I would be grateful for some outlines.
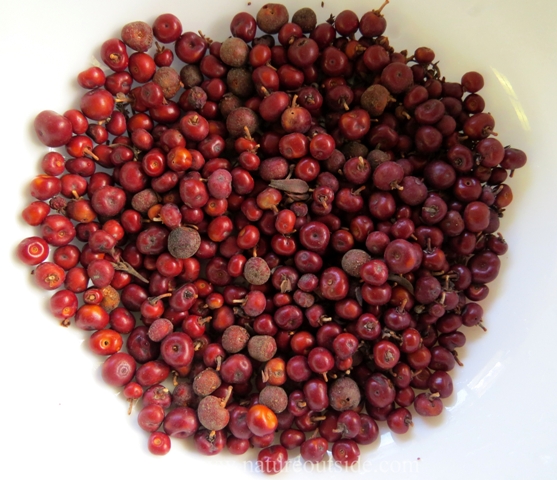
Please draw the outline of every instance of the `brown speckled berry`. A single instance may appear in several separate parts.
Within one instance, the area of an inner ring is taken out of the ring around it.
[[[329,401],[332,408],[338,411],[343,411],[355,408],[360,403],[361,397],[361,392],[356,382],[352,379],[348,377],[343,377],[333,382],[329,387]]]

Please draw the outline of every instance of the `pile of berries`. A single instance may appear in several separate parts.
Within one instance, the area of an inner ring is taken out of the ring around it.
[[[51,149],[41,161],[43,173],[30,182],[34,201],[23,211],[23,219],[41,232],[20,242],[17,253],[41,288],[53,291],[49,307],[62,324],[92,332],[88,341],[91,351],[105,357],[101,376],[133,403],[141,398],[138,420],[153,454],[167,454],[171,441],[192,437],[199,452],[212,456],[225,448],[237,455],[257,446],[262,470],[274,474],[286,465],[288,450],[299,447],[303,460],[320,462],[331,444],[333,460],[349,466],[359,458],[359,446],[375,442],[382,421],[396,434],[404,434],[412,424],[412,411],[423,416],[439,415],[454,388],[449,373],[459,362],[457,351],[467,340],[460,327],[482,326],[482,306],[508,246],[498,231],[500,218],[513,197],[506,178],[526,163],[526,154],[495,139],[493,118],[479,93],[484,81],[479,72],[466,72],[459,83],[442,78],[433,50],[421,46],[411,56],[390,46],[382,7],[359,17],[348,9],[318,25],[314,10],[302,8],[291,17],[283,4],[265,4],[256,15],[237,13],[230,23],[231,36],[220,42],[184,29],[173,14],[161,14],[151,26],[138,20],[124,26],[120,37],[103,42],[100,53],[105,68],[92,67],[78,74],[77,81],[86,91],[77,110],[40,112],[34,124],[38,138]]]

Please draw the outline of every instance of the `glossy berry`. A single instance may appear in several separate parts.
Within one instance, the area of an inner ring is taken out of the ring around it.
[[[17,253],[19,260],[28,265],[37,265],[48,258],[49,250],[48,244],[40,237],[30,237],[21,241],[17,248]]]
[[[150,452],[155,455],[166,455],[169,451],[171,446],[171,442],[170,437],[166,434],[162,432],[152,432],[148,440],[148,448]]]
[[[263,449],[258,453],[257,460],[257,464],[261,471],[267,474],[273,475],[278,473],[286,466],[288,459],[288,454],[286,449],[280,445],[275,445]]]

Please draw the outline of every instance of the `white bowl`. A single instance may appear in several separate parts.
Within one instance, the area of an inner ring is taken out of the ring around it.
[[[400,437],[381,427],[381,440],[363,449],[357,470],[375,478],[433,479],[555,478],[557,441],[556,372],[557,309],[555,305],[557,274],[557,223],[556,98],[557,64],[556,3],[550,0],[468,0],[394,0],[385,9],[391,43],[397,50],[428,46],[434,49],[444,77],[458,82],[465,71],[476,70],[484,74],[486,109],[494,115],[500,140],[528,152],[528,164],[509,181],[515,196],[500,225],[510,248],[484,307],[487,332],[467,329],[468,343],[459,356],[465,365],[454,370],[455,391],[441,417],[430,420],[415,416],[411,433]],[[214,39],[226,39],[231,16],[242,9],[255,14],[263,2],[205,0],[200,2],[101,0],[90,2],[32,0],[5,4],[0,20],[3,72],[0,82],[2,105],[1,135],[3,228],[1,240],[5,257],[1,277],[4,304],[1,335],[3,380],[0,403],[3,420],[2,450],[4,478],[41,478],[50,473],[58,479],[81,478],[190,478],[194,475],[224,478],[261,475],[253,471],[254,451],[238,458],[225,454],[210,458],[199,456],[188,443],[175,441],[169,456],[158,458],[147,453],[145,433],[136,426],[136,414],[126,416],[127,404],[117,391],[104,385],[98,372],[102,359],[89,353],[84,343],[88,333],[59,327],[46,308],[47,294],[32,286],[28,269],[17,262],[14,253],[15,244],[35,231],[20,220],[19,213],[30,200],[26,185],[39,171],[39,160],[46,150],[33,135],[32,123],[36,113],[47,108],[61,112],[79,105],[80,90],[75,81],[76,74],[98,61],[100,44],[106,39],[118,35],[123,24],[135,20],[153,21],[160,13],[172,12],[181,18],[185,30],[201,30]],[[382,1],[321,1],[305,2],[284,1],[292,13],[303,5],[315,8],[320,22],[348,7],[361,14]],[[309,467],[297,463],[297,452],[282,477],[354,475],[331,464]]]

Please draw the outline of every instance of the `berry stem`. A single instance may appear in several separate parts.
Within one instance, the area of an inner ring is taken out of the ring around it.
[[[132,275],[139,279],[143,282],[148,284],[149,280],[147,279],[138,272],[127,262],[123,260],[119,260],[118,262],[111,262],[111,263],[115,270],[123,271]]]

